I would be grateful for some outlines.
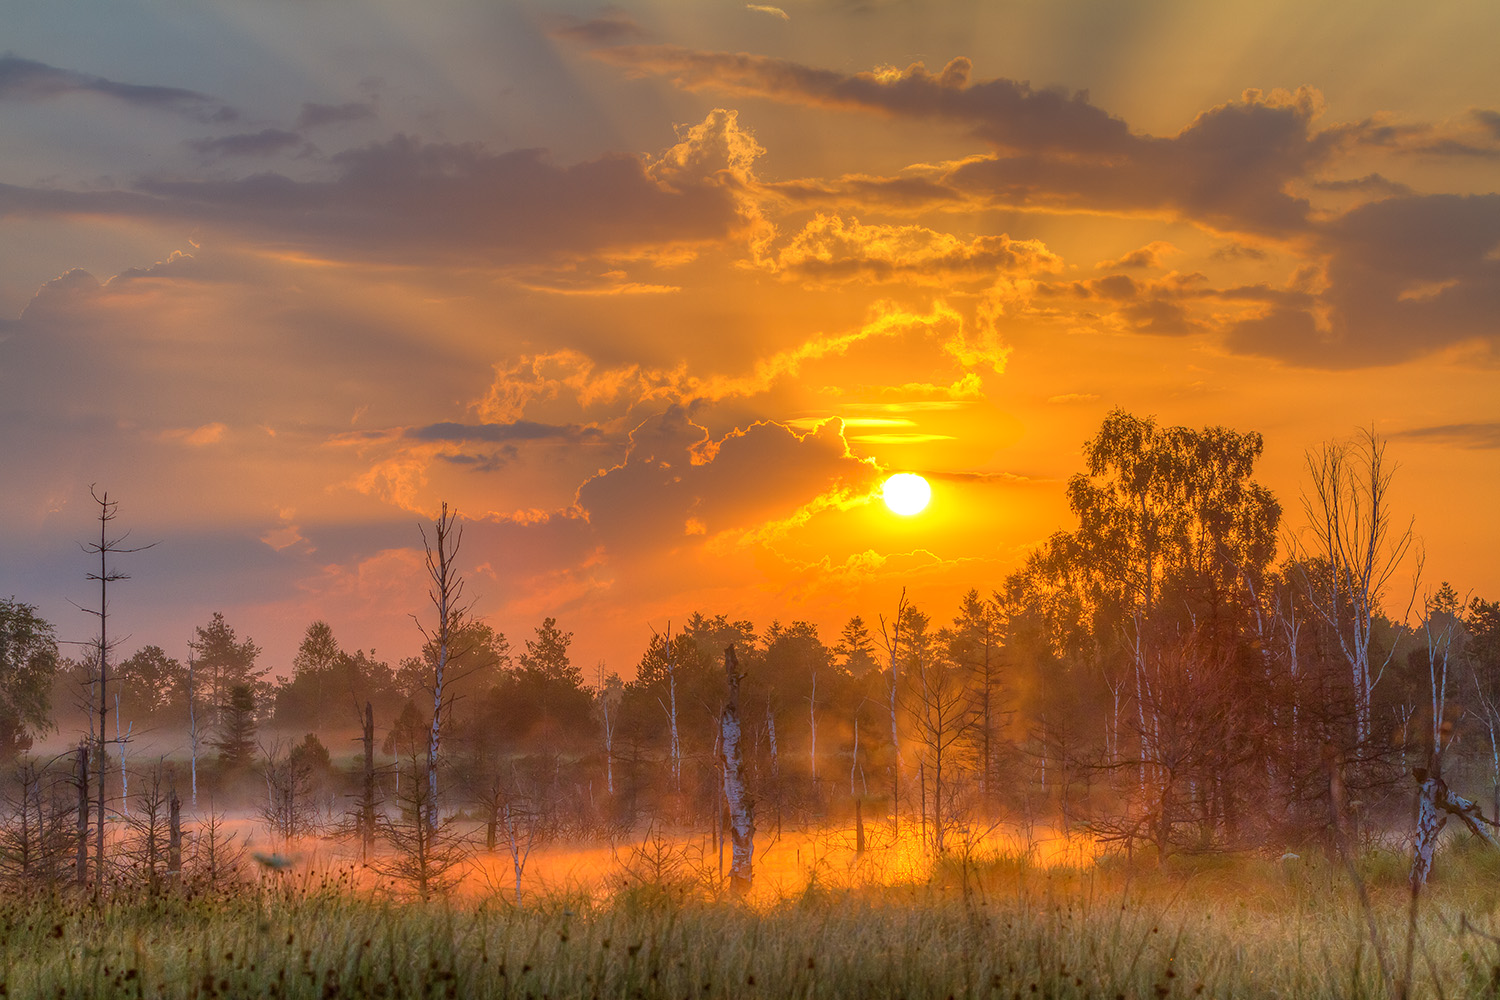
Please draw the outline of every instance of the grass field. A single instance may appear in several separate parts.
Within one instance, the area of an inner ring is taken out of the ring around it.
[[[226,896],[116,896],[98,906],[76,899],[9,900],[0,905],[0,974],[11,997],[766,997],[1352,997],[1389,995],[1351,877],[1344,865],[1322,858],[1199,857],[1171,859],[1167,865],[1106,859],[1094,863],[1042,865],[1011,852],[991,851],[939,864],[922,875],[882,882],[867,872],[816,861],[799,886],[759,894],[749,904],[725,900],[688,871],[655,882],[623,876],[604,888],[535,892],[518,908],[506,891],[473,888],[458,899],[424,904],[370,889],[358,871],[293,869]],[[1459,844],[1440,857],[1438,873],[1418,909],[1409,996],[1494,996],[1500,988],[1498,861]],[[1399,987],[1410,911],[1402,856],[1373,850],[1357,861],[1386,954]]]

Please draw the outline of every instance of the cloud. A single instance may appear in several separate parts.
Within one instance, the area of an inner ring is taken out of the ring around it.
[[[861,345],[906,336],[920,337],[938,345],[945,356],[963,366],[1002,370],[1010,349],[1000,343],[994,316],[982,312],[972,322],[940,300],[924,312],[910,310],[890,300],[876,301],[860,326],[834,333],[819,333],[757,359],[746,372],[692,373],[684,363],[668,370],[632,364],[603,368],[582,352],[570,349],[519,356],[515,361],[496,364],[491,385],[472,408],[487,423],[505,423],[520,420],[530,407],[565,399],[584,409],[619,403],[632,407],[671,403],[717,402],[761,395],[784,381],[802,376],[807,366],[842,358]],[[983,391],[977,379],[964,375],[952,386],[933,391],[959,392],[967,398]]]
[[[595,57],[619,65],[635,73],[667,76],[686,90],[708,89],[799,104],[953,122],[998,145],[1030,150],[1055,149],[1076,153],[1112,154],[1126,151],[1132,139],[1125,123],[1090,104],[1085,94],[1033,89],[1028,83],[998,79],[969,83],[970,60],[956,57],[935,75],[918,62],[904,69],[886,68],[850,74],[810,67],[789,60],[741,53],[707,52],[669,45],[620,47],[594,50]]]
[[[296,123],[298,129],[318,128],[373,118],[376,113],[373,104],[362,102],[352,102],[336,105],[330,105],[308,102],[303,104]]]
[[[1176,247],[1166,241],[1154,241],[1146,245],[1130,252],[1119,258],[1103,260],[1096,263],[1095,268],[1099,270],[1112,270],[1142,268],[1156,268],[1160,266],[1162,257],[1178,252]]]
[[[1308,87],[1293,92],[1246,90],[1241,99],[1204,111],[1175,136],[1158,137],[1133,133],[1125,122],[1091,103],[1086,93],[1034,88],[1028,83],[1000,78],[971,82],[969,59],[955,58],[935,74],[919,62],[903,69],[885,68],[850,74],[806,66],[789,60],[739,53],[701,51],[668,45],[599,48],[592,54],[638,75],[664,75],[686,90],[711,90],[824,108],[873,112],[890,116],[958,125],[995,147],[994,154],[961,161],[942,181],[963,196],[984,198],[997,205],[1134,213],[1148,210],[1178,215],[1214,229],[1289,235],[1306,229],[1309,203],[1287,192],[1287,185],[1314,172],[1361,134],[1358,128],[1313,129],[1311,123],[1322,110],[1322,96]]]
[[[271,171],[229,180],[145,179],[132,191],[68,191],[0,185],[0,216],[130,217],[190,224],[252,242],[265,242],[358,259],[483,261],[494,264],[531,263],[586,254],[649,250],[724,241],[750,225],[738,192],[747,144],[730,114],[713,116],[657,161],[617,154],[566,166],[555,164],[539,149],[492,153],[477,144],[430,143],[404,135],[332,156],[332,178],[302,181]]]
[[[268,128],[259,132],[236,134],[220,137],[191,140],[186,144],[196,152],[211,157],[234,156],[265,156],[304,145],[304,141],[298,133],[274,128]]]
[[[1232,350],[1314,368],[1352,368],[1392,364],[1466,342],[1500,345],[1500,255],[1500,194],[1480,195],[1431,195],[1390,198],[1355,208],[1321,228],[1319,244],[1326,256],[1325,285],[1312,304],[1277,303],[1261,314],[1233,325],[1227,340]]]
[[[751,4],[746,3],[746,9],[750,11],[767,14],[785,21],[789,21],[790,19],[786,11],[778,7],[769,5]]]
[[[1428,426],[1392,432],[1387,436],[1398,439],[1453,445],[1460,447],[1479,450],[1500,450],[1500,422],[1478,422]]]
[[[761,421],[714,440],[677,405],[643,421],[631,432],[631,449],[624,462],[588,480],[578,489],[577,502],[607,552],[640,553],[683,546],[691,539],[756,530],[768,523],[792,517],[811,503],[867,496],[881,476],[875,463],[852,455],[839,420],[832,419],[801,435],[781,423]]]
[[[493,443],[515,441],[557,440],[573,442],[598,438],[602,435],[597,428],[572,425],[552,425],[522,420],[507,423],[464,424],[453,422],[444,422],[406,429],[402,435],[409,440],[429,442],[482,442]]]
[[[594,17],[585,19],[563,14],[553,19],[549,32],[552,36],[591,45],[612,45],[643,36],[644,32],[626,12],[618,7],[610,6]]]
[[[974,237],[968,240],[920,226],[872,225],[834,215],[818,214],[784,245],[761,260],[761,265],[783,276],[819,283],[902,280],[923,284],[946,285],[956,279],[991,279],[1000,271],[1027,273],[1060,270],[1061,260],[1037,240],[1013,240],[1007,235]]]
[[[7,54],[0,57],[0,100],[45,100],[73,94],[96,94],[136,107],[177,112],[205,121],[232,121],[238,118],[237,111],[215,98],[193,91],[179,88],[123,83]]]

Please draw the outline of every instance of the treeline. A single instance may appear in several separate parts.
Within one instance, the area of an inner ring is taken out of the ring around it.
[[[1168,427],[1115,410],[1084,449],[1084,468],[1066,487],[1077,528],[1051,536],[1008,578],[945,609],[924,604],[919,593],[893,594],[888,607],[864,609],[833,636],[802,620],[764,624],[693,612],[648,642],[630,680],[572,661],[571,635],[549,616],[517,644],[484,621],[454,617],[447,639],[394,666],[339,642],[326,622],[311,623],[286,677],[270,681],[258,648],[217,614],[197,630],[186,663],[150,645],[110,666],[122,724],[172,747],[178,769],[195,744],[207,786],[273,798],[288,783],[302,803],[322,803],[324,825],[350,825],[354,799],[377,797],[389,813],[436,760],[440,810],[482,823],[490,848],[509,837],[600,836],[652,819],[717,830],[724,814],[717,725],[725,697],[724,648],[733,644],[739,660],[746,777],[760,830],[793,823],[893,820],[939,853],[997,820],[1055,823],[1167,852],[1303,842],[1405,820],[1414,768],[1500,802],[1500,605],[1441,586],[1406,592],[1400,583],[1417,567],[1414,537],[1386,498],[1392,470],[1373,434],[1309,453],[1303,530],[1288,531],[1281,503],[1252,477],[1263,445],[1257,433]],[[58,661],[49,626],[17,600],[6,602],[0,745],[14,759],[54,720],[89,733],[95,716],[69,716],[66,705],[96,706],[98,663]],[[379,754],[375,792],[361,794],[361,738],[368,704]],[[269,804],[284,833],[300,829]],[[432,754],[435,700],[442,745]]]

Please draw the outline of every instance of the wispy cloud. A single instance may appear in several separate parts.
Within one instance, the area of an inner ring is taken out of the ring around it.
[[[47,100],[71,94],[97,94],[132,106],[183,113],[200,120],[223,122],[235,121],[239,116],[236,110],[216,98],[191,90],[171,87],[124,83],[7,54],[0,57],[0,100]]]

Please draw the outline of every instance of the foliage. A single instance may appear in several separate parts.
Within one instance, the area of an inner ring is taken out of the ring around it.
[[[220,707],[218,728],[212,744],[217,750],[220,767],[228,773],[243,771],[253,763],[256,749],[255,736],[257,729],[255,696],[252,687],[245,683],[238,683],[228,689],[226,703]]]
[[[50,723],[50,696],[53,677],[58,668],[58,653],[52,625],[37,615],[35,607],[12,598],[0,600],[0,760],[8,760],[30,748],[34,734],[47,729]]]

